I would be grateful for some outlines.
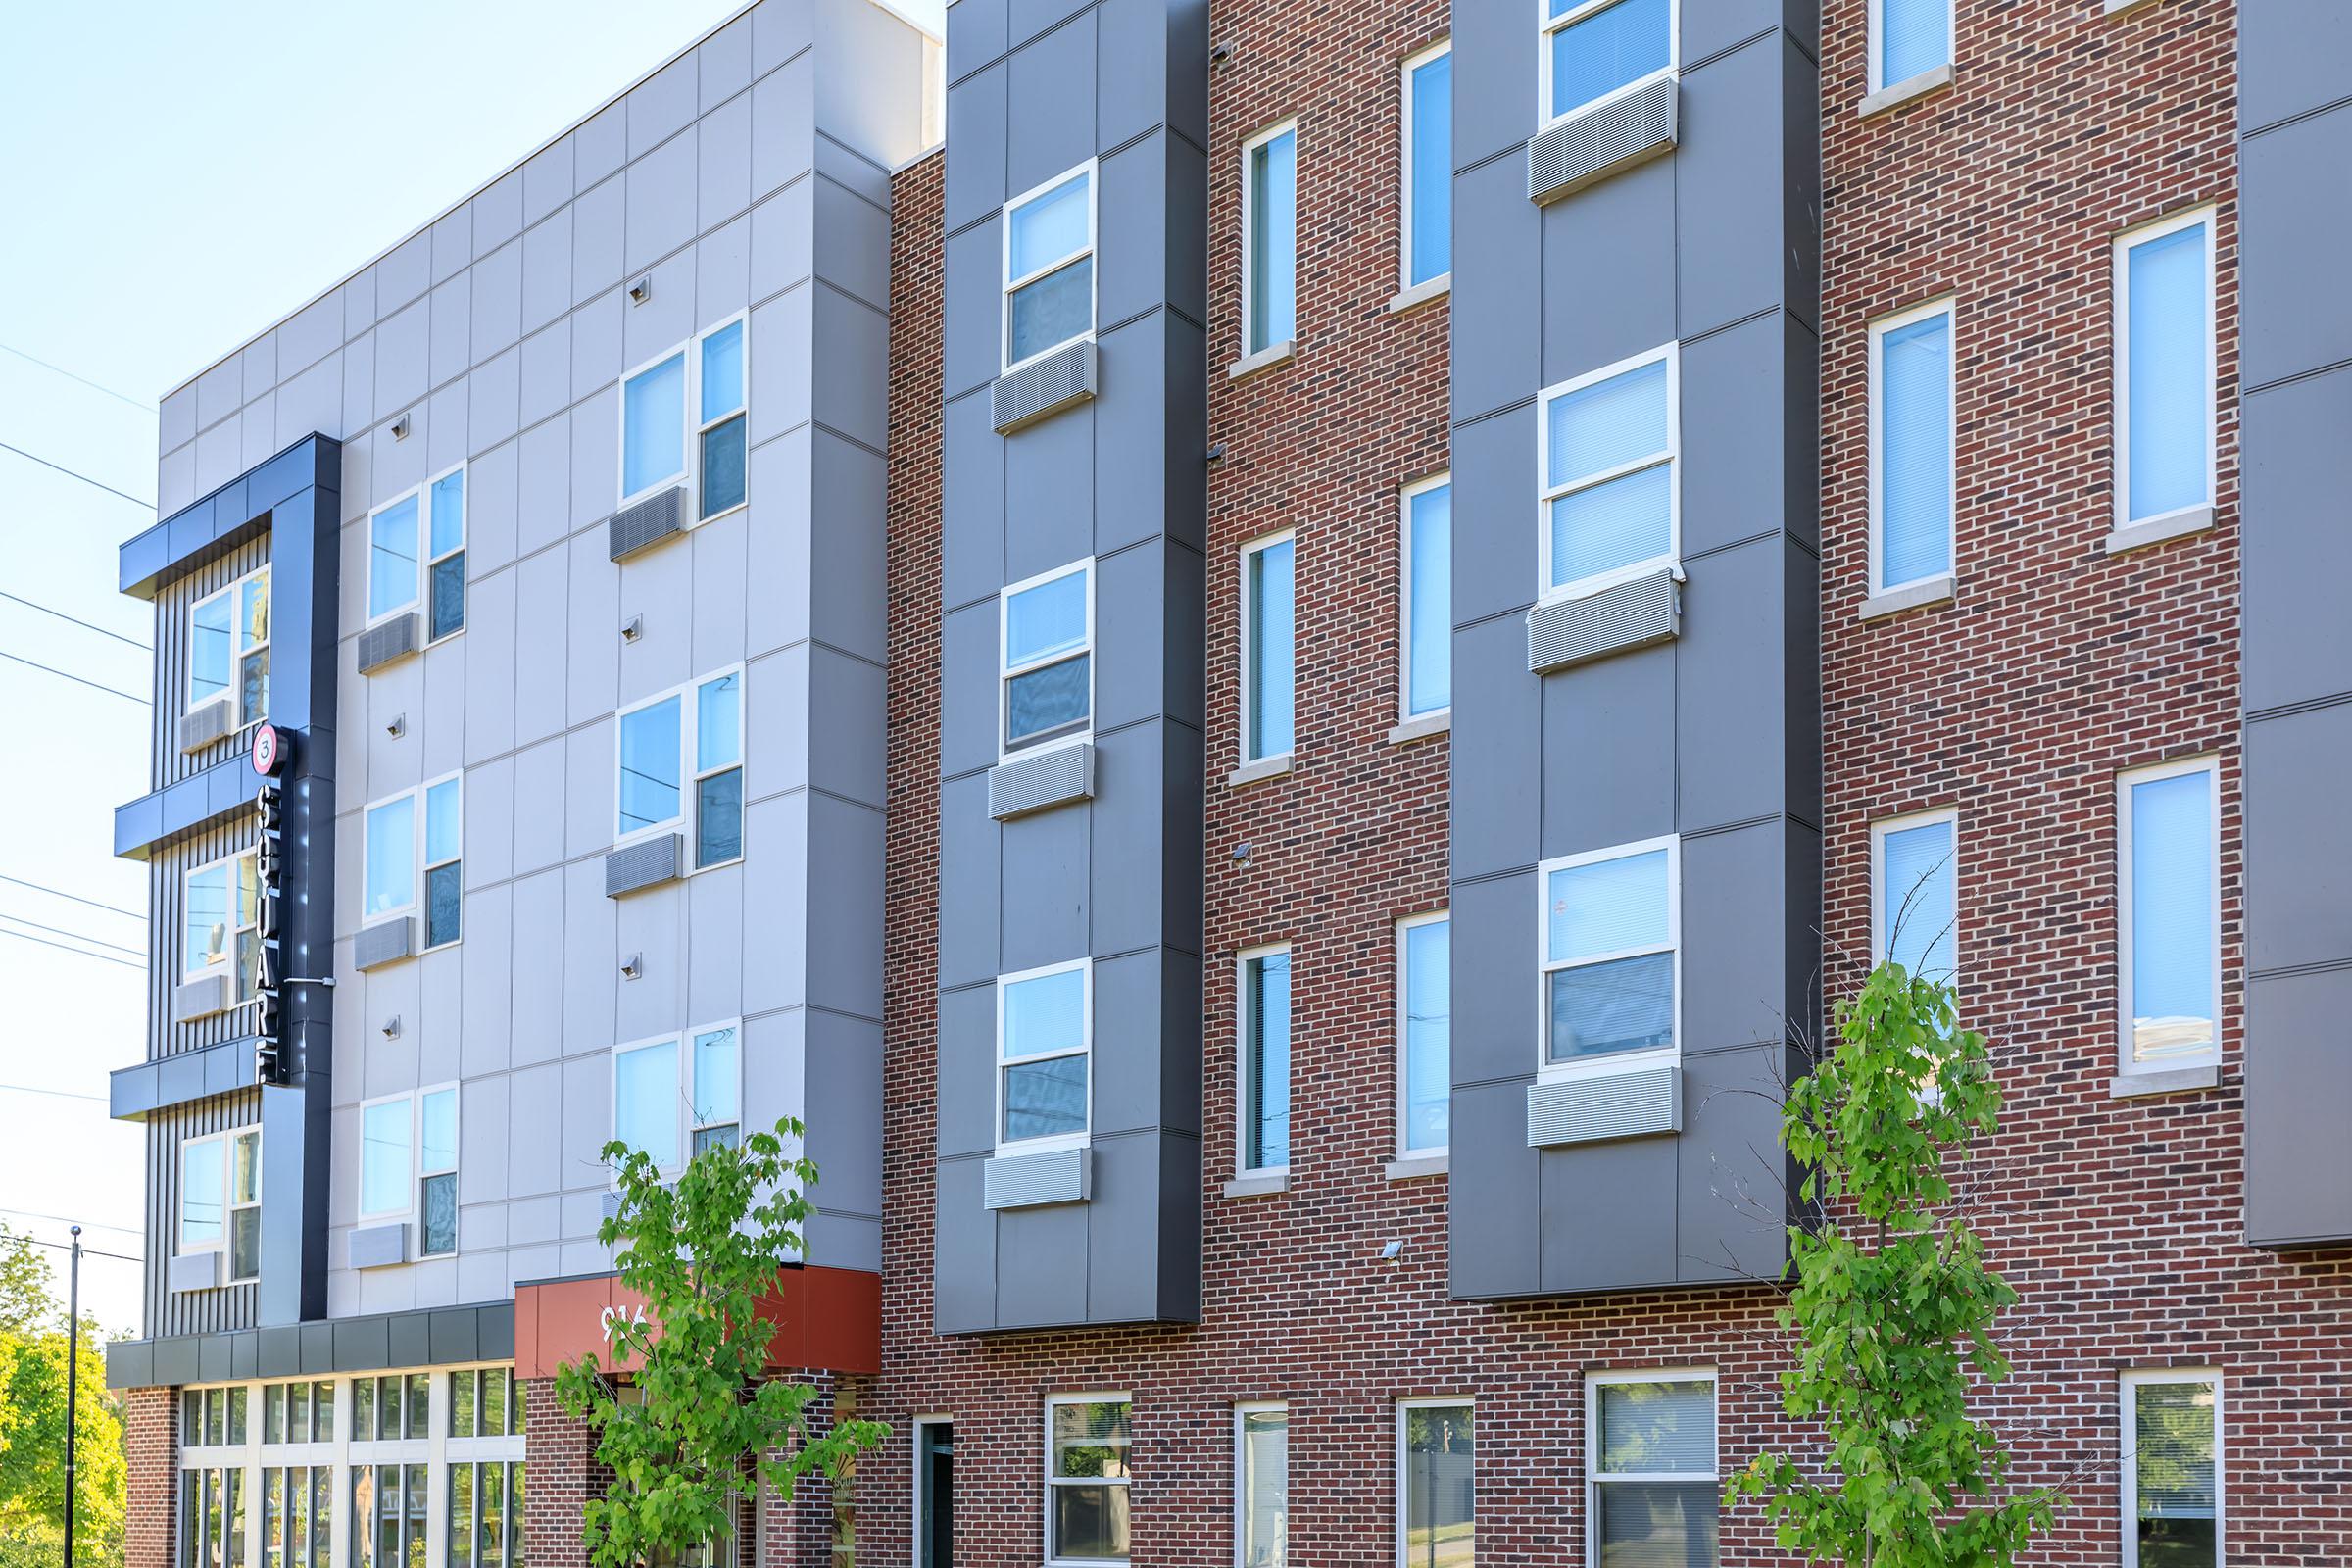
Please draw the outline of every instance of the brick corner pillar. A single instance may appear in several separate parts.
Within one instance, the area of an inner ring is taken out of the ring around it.
[[[764,1485],[760,1489],[755,1525],[760,1562],[765,1568],[846,1568],[874,1559],[871,1552],[859,1553],[857,1513],[857,1464],[837,1481],[818,1473],[803,1477],[790,1499]],[[820,1435],[831,1430],[836,1422],[856,1417],[863,1380],[824,1371],[780,1372],[780,1376],[808,1381],[818,1393],[803,1412],[810,1430]],[[871,1464],[878,1457],[870,1452],[860,1462]]]
[[[125,1568],[170,1568],[172,1563],[177,1461],[174,1389],[167,1387],[128,1388],[123,1392],[122,1432],[126,1468]]]
[[[593,1459],[594,1438],[586,1422],[567,1416],[557,1400],[553,1378],[519,1380],[525,1404],[527,1481],[524,1507],[524,1544],[520,1562],[531,1568],[583,1568],[588,1558],[582,1540],[582,1506],[588,1498],[602,1494],[611,1485],[611,1471]]]

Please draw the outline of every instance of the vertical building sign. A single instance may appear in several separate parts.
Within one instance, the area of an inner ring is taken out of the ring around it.
[[[256,729],[252,749],[253,767],[262,780],[256,800],[260,830],[256,858],[259,905],[257,915],[260,960],[257,1078],[263,1084],[282,1085],[289,1081],[282,1042],[283,1011],[280,997],[283,974],[280,910],[283,870],[283,802],[277,775],[283,766],[286,736],[273,725],[265,722]]]

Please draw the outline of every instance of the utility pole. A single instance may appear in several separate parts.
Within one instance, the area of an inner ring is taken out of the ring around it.
[[[68,1383],[63,1527],[64,1543],[64,1568],[73,1568],[74,1558],[77,1420],[78,1273],[81,1256],[81,1225],[71,1226],[72,1242],[70,1264]]]

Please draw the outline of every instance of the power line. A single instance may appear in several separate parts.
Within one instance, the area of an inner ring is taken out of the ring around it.
[[[126,1254],[103,1250],[85,1246],[81,1250],[83,1255],[104,1257],[143,1264],[143,1257],[132,1254]],[[65,1251],[73,1250],[70,1244],[52,1242],[29,1236],[12,1238],[26,1245],[39,1246]]]
[[[151,651],[151,645],[57,610],[49,606],[0,590],[0,599],[6,599],[91,630],[143,651]]]
[[[5,343],[0,343],[0,350],[111,396],[132,407],[151,414],[156,413],[154,405],[140,401]]]
[[[108,1097],[91,1094],[9,1083],[0,1083],[0,1091],[18,1092],[103,1102],[110,1102]]]
[[[149,699],[98,682],[0,650],[0,659],[6,659],[145,706],[149,706]]]
[[[109,904],[65,892],[47,885],[0,873],[0,881],[43,892],[53,896],[144,921],[149,917],[146,912]]]
[[[59,928],[0,909],[0,918],[30,926],[38,930],[106,948],[136,956],[143,956],[145,950],[102,939],[91,938],[81,933],[65,928]]]
[[[66,1224],[80,1224],[93,1228],[105,1229],[123,1234],[145,1236],[141,1228],[76,1219],[72,1217],[16,1209],[0,1208],[0,1214],[7,1214],[22,1218],[48,1221]]]
[[[126,959],[114,957],[39,937],[0,928],[0,937],[8,937],[53,948],[79,956],[143,971],[147,967],[142,963],[133,963]]]
[[[4,442],[0,442],[0,448],[122,498],[150,512],[154,511],[154,504],[123,492],[87,475]]]

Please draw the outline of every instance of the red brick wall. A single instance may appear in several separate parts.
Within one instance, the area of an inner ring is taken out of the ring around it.
[[[612,1482],[612,1472],[593,1458],[596,1441],[586,1421],[566,1415],[556,1396],[554,1379],[517,1380],[525,1403],[527,1483],[524,1507],[525,1561],[537,1568],[579,1568],[588,1561],[581,1537],[581,1506],[591,1496],[600,1494]]]
[[[176,1391],[170,1388],[138,1388],[123,1390],[122,1417],[126,1469],[125,1568],[172,1568],[177,1476]]]

